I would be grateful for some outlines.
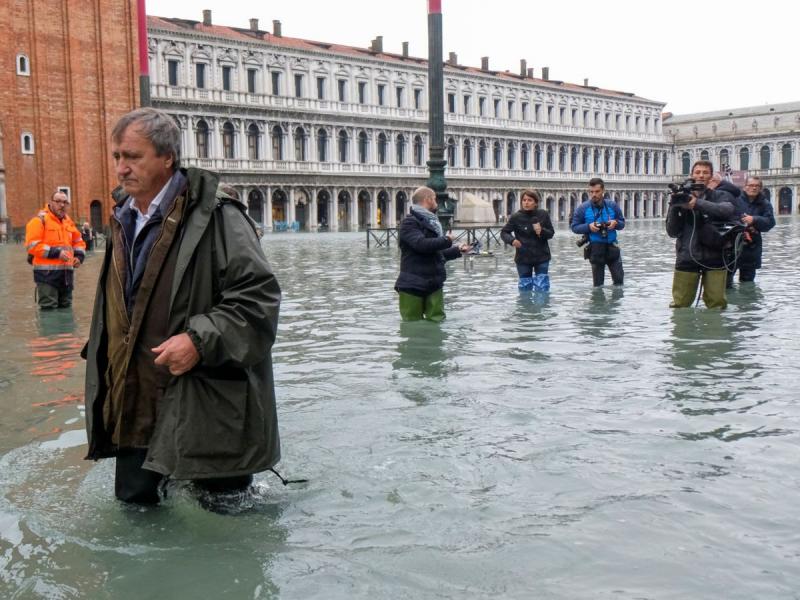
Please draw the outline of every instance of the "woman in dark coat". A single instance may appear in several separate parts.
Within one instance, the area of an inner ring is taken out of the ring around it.
[[[551,257],[548,240],[554,236],[554,230],[548,211],[538,208],[542,198],[537,190],[526,189],[521,192],[521,209],[512,215],[501,231],[501,237],[505,243],[512,245],[516,249],[515,261],[519,277],[519,290],[524,291],[534,289],[538,291],[549,291],[549,264]]]

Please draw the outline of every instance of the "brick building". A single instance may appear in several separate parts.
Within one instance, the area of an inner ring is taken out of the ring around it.
[[[48,0],[8,0],[0,3],[0,38],[3,42],[0,58],[0,235],[22,227],[56,188],[68,188],[72,201],[71,214],[76,221],[92,220],[96,224],[106,220],[110,210],[109,191],[116,185],[107,140],[114,121],[138,103],[137,19],[136,0],[111,0],[56,2]]]

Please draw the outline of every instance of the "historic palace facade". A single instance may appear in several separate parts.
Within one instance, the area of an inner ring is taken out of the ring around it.
[[[407,43],[400,53],[384,52],[380,36],[366,49],[284,37],[276,20],[272,32],[262,31],[254,18],[247,29],[214,25],[208,10],[201,21],[148,17],[152,103],[175,116],[183,134],[183,164],[216,170],[247,202],[251,216],[267,230],[280,229],[296,221],[301,230],[353,230],[369,226],[393,227],[407,210],[412,190],[427,181],[428,101],[427,60],[409,56]],[[666,204],[666,186],[674,172],[671,140],[665,139],[661,121],[664,104],[619,92],[549,80],[546,67],[536,79],[522,60],[519,73],[491,71],[486,57],[480,69],[460,65],[452,53],[445,69],[445,131],[448,191],[456,199],[469,192],[492,203],[499,218],[517,209],[520,189],[538,187],[554,220],[565,220],[584,196],[589,178],[600,175],[629,218],[663,216]]]
[[[798,197],[800,193],[800,102],[787,103],[666,117],[664,127],[673,142],[679,173],[688,174],[692,161],[700,159],[711,159],[717,167],[761,177],[772,202],[776,214],[790,214],[800,212]]]

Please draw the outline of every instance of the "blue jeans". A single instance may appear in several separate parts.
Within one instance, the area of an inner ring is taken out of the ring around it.
[[[533,276],[533,274],[539,275],[540,274],[548,274],[549,262],[551,261],[546,261],[536,265],[522,264],[515,264],[520,278],[529,278]]]

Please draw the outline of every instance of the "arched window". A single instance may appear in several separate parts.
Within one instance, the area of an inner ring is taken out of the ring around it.
[[[600,173],[601,151],[595,147],[593,154],[593,173]]]
[[[642,162],[642,158],[641,151],[636,150],[634,157],[634,173],[637,174],[641,173]],[[637,121],[638,123],[638,116]]]
[[[720,167],[720,171],[724,171],[726,167],[730,166],[730,162],[729,153],[727,149],[722,149],[720,152],[719,159]]]
[[[319,128],[317,134],[317,158],[319,162],[326,162],[328,159],[327,149],[328,143],[328,132],[323,128]]]
[[[620,150],[615,150],[614,153],[614,172],[616,173],[620,173],[621,171],[621,154]]]
[[[283,160],[283,130],[280,125],[276,125],[272,129],[272,160]]]
[[[378,160],[379,164],[385,164],[387,159],[387,152],[388,144],[387,137],[384,133],[380,133],[378,137]]]
[[[765,145],[760,148],[760,169],[770,169],[770,148]]]
[[[582,172],[589,172],[589,148],[584,148],[582,152]],[[595,152],[595,156],[597,156],[597,152]]]
[[[572,147],[571,151],[570,162],[570,171],[575,172],[578,170],[578,158],[579,152],[577,147]]]
[[[414,159],[415,165],[420,166],[424,163],[424,147],[423,142],[421,136],[417,135],[414,139]]]
[[[307,161],[307,133],[303,127],[296,127],[294,134],[295,158],[296,161]]]
[[[481,140],[479,144],[478,160],[478,164],[479,168],[486,168],[487,164],[487,146],[485,141]]]
[[[521,146],[521,151],[520,155],[521,161],[521,170],[530,170],[530,163],[529,148],[527,144],[523,143]]]
[[[785,169],[791,168],[792,158],[792,147],[790,143],[785,143],[782,147],[782,168]]]
[[[28,57],[24,54],[18,54],[16,58],[17,71],[17,75],[30,76],[30,63]]]
[[[534,155],[534,170],[540,171],[542,167],[542,152],[540,144],[536,144],[533,151]]]
[[[358,157],[359,163],[363,164],[367,163],[368,157],[368,137],[365,131],[361,131],[358,135]]]
[[[470,140],[466,139],[463,143],[463,159],[462,163],[465,168],[470,168],[472,165],[472,146]]]
[[[247,132],[248,152],[248,158],[251,160],[260,160],[259,134],[259,130],[256,124],[253,123],[249,125]]]
[[[567,150],[564,146],[559,146],[558,166],[560,172],[566,171],[567,154]]]
[[[709,160],[709,152],[706,150],[702,150],[700,154],[700,160]]]
[[[650,165],[651,157],[650,152],[645,152],[643,166],[645,175],[650,173]]]
[[[507,161],[508,169],[514,169],[515,167],[516,158],[515,151],[515,147],[513,143],[509,142],[507,146]]]
[[[454,138],[450,137],[447,142],[447,160],[448,166],[453,167],[455,166],[456,156],[456,146]]]
[[[396,160],[398,165],[403,165],[405,162],[405,154],[406,142],[405,137],[401,134],[399,134],[396,139]]]
[[[225,122],[223,125],[222,137],[223,145],[223,158],[227,159],[231,159],[235,158],[234,141],[234,128],[231,122]]]
[[[683,152],[681,156],[682,170],[682,174],[687,176],[690,174],[691,164],[691,160],[690,156],[688,152]]]
[[[607,148],[604,153],[604,172],[606,173],[610,173],[611,169],[611,151]]]
[[[199,120],[196,125],[196,153],[198,158],[209,158],[209,128],[207,124],[204,120]]]
[[[348,162],[349,148],[349,138],[345,130],[340,130],[338,134],[338,159],[340,163],[344,163]]]
[[[502,150],[501,146],[499,142],[495,141],[493,145],[493,164],[495,169],[500,169],[502,166]]]
[[[556,159],[556,155],[555,151],[551,145],[547,145],[547,155],[546,168],[548,171],[552,171]]]
[[[749,170],[749,148],[744,147],[739,150],[740,170]]]

